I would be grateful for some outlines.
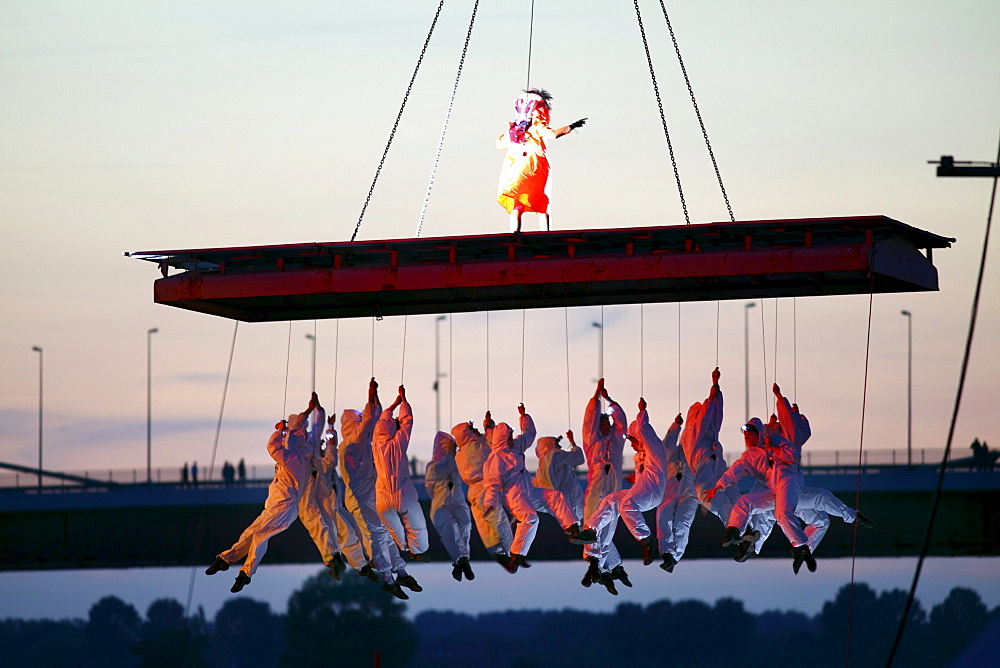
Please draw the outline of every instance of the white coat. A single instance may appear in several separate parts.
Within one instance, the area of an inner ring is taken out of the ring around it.
[[[696,495],[692,473],[685,460],[683,451],[678,444],[681,427],[675,420],[670,426],[663,440],[667,461],[667,473],[663,499],[657,510],[657,533],[659,549],[662,554],[671,554],[677,562],[681,559],[686,549],[690,533],[690,528],[695,516],[699,502]]]
[[[459,474],[455,459],[456,441],[446,432],[438,432],[435,437],[432,458],[425,471],[424,484],[431,499],[430,514],[431,520],[453,562],[457,562],[460,558],[469,556],[472,519],[462,480]]]
[[[523,453],[533,440],[535,434],[533,420],[526,414],[520,417],[521,435],[515,438],[512,429],[505,423],[501,423],[493,429],[490,454],[484,466],[484,481],[485,485],[484,504],[488,509],[497,509],[504,503],[518,523],[510,548],[511,553],[526,556],[537,531],[538,516],[532,504],[529,492],[525,486]]]
[[[406,550],[418,555],[429,550],[429,538],[426,523],[416,490],[409,474],[408,446],[413,426],[413,418],[410,404],[404,399],[400,406],[399,421],[400,425],[398,431],[391,410],[384,411],[375,426],[372,441],[373,457],[377,474],[376,485],[376,506],[383,523],[389,531],[400,550]]]
[[[456,465],[462,479],[468,486],[467,498],[480,538],[487,552],[494,555],[508,553],[513,537],[510,525],[500,507],[487,508],[484,499],[486,487],[483,479],[484,467],[490,453],[489,443],[486,436],[474,429],[470,423],[459,423],[452,428],[452,435],[456,440],[457,451],[455,457]]]

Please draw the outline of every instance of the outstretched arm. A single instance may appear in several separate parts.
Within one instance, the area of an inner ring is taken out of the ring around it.
[[[556,138],[566,135],[576,129],[585,125],[588,119],[586,118],[582,118],[566,126],[561,127],[554,130]]]

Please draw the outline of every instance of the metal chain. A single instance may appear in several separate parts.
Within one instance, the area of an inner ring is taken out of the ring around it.
[[[473,9],[452,91],[432,168],[429,181],[422,206],[415,236],[420,237],[426,212],[440,159],[442,150],[463,68],[478,8],[479,0],[476,0]]]
[[[655,95],[671,161],[686,224],[690,225],[690,219],[682,187],[676,160],[666,120],[662,102],[652,62],[648,43],[639,7],[638,0],[633,0],[636,14]]]
[[[362,223],[363,218],[370,202],[376,184],[382,170],[390,148],[415,81],[443,6],[445,0],[440,0],[437,10],[425,40],[402,102],[394,123],[377,169],[369,190],[354,231],[350,240],[354,241]]]
[[[686,85],[708,150],[729,215],[731,221],[735,222],[735,218],[731,207],[708,135],[707,131],[698,107],[693,89],[684,64],[676,37],[667,13],[664,0],[659,0],[663,14]]]

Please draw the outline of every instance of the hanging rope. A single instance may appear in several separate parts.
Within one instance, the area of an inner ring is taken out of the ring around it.
[[[521,338],[522,349],[521,352],[521,382],[520,403],[524,404],[524,388],[525,366],[525,309],[522,309]]]
[[[644,318],[644,304],[640,303],[640,308],[640,396],[644,396]]]
[[[212,479],[217,452],[228,388],[231,376],[231,372],[239,324],[238,320],[235,324],[227,366],[219,412],[210,461],[208,480]],[[190,612],[197,568],[195,564],[201,551],[200,545],[204,524],[209,491],[206,485],[199,515],[198,527],[195,536],[195,543],[191,563],[191,570],[185,607],[185,619],[189,616]]]
[[[761,330],[762,352],[763,381],[764,391],[764,402],[765,414],[767,410],[767,372],[766,351],[765,328],[764,300],[760,297],[761,319]]]
[[[453,347],[452,322],[454,318],[454,314],[450,313],[448,318],[449,322],[449,371],[448,375],[449,379],[449,425],[453,424],[453,368]]]
[[[565,341],[566,373],[566,387],[567,415],[567,426],[571,425],[571,407],[570,384],[570,372],[569,349],[568,320],[568,307],[564,307],[564,319]]]
[[[777,381],[778,353],[778,335],[779,331],[778,326],[778,317],[779,305],[776,297],[774,302],[775,310],[774,334],[773,345],[773,371],[772,380],[775,384]],[[777,397],[772,394],[771,397],[773,407],[771,412],[776,412]]]
[[[886,665],[891,666],[898,650],[911,608],[913,604],[924,561],[929,550],[931,537],[938,510],[944,478],[954,436],[965,383],[978,314],[983,279],[984,275],[997,190],[998,179],[994,177],[993,184],[979,268],[971,311],[967,336],[957,391],[945,448],[940,468],[929,520],[912,582],[894,642]],[[996,163],[1000,163],[1000,145],[998,150]]]
[[[867,389],[870,349],[872,313],[874,285],[874,274],[870,272],[870,288],[866,342],[866,352],[864,376],[859,447],[854,510],[857,514],[860,504],[860,495],[863,455],[864,432],[866,411]],[[850,645],[852,626],[854,585],[857,545],[857,538],[858,522],[856,518],[853,524],[852,541],[851,575],[849,589],[849,599],[846,638],[846,665],[850,666]]]
[[[371,322],[371,377],[374,378],[375,341],[375,322],[376,318],[373,315]]]
[[[339,319],[336,320],[335,339],[334,379],[333,398],[333,407],[336,411],[337,401],[338,377],[339,371]]]
[[[658,86],[647,39],[639,7],[638,0],[634,0],[634,6],[646,56],[653,87],[666,140],[670,158],[678,190],[680,200],[686,224],[690,225],[690,220],[674,151],[670,137],[661,97]]]
[[[534,6],[534,0],[532,0],[530,12],[529,31],[529,40],[528,49],[527,66],[526,83],[525,90],[529,90],[530,88],[531,61],[533,40]]]
[[[478,8],[479,0],[475,1],[458,68],[451,95],[449,101],[429,180],[422,206],[415,236],[420,237],[426,212],[440,159],[441,154],[460,80]]]
[[[718,368],[719,364],[720,331],[720,321],[721,301],[717,300],[716,303],[717,308],[716,317],[716,342],[715,367]]]
[[[490,311],[486,311],[486,388],[487,410],[490,409],[490,338]]]
[[[292,322],[288,321],[288,339],[286,351],[286,362],[283,401],[282,415],[286,415],[287,407],[287,397],[290,360],[290,350],[292,326]]]
[[[351,237],[351,242],[355,240],[382,170],[409,97],[443,6],[445,0],[440,0],[430,28],[424,42],[418,59],[408,84],[404,97],[390,133],[389,137],[359,216],[355,229]]]
[[[681,350],[681,305],[679,301],[677,304],[677,386],[677,397],[678,413],[681,414]]]
[[[408,319],[408,315],[404,315],[403,338],[402,342],[401,365],[400,385],[404,384],[405,361],[406,345],[406,336]]]
[[[713,166],[728,213],[731,221],[735,222],[735,218],[721,175],[708,135],[707,130],[702,118],[689,77],[686,70],[676,37],[667,13],[664,0],[659,0],[662,11],[687,88]]]
[[[797,403],[797,297],[793,297],[793,403]]]

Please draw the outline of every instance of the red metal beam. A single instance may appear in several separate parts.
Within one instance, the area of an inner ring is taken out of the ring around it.
[[[866,217],[724,223],[637,229],[575,231],[486,236],[136,253],[130,255],[185,270],[154,282],[155,302],[246,321],[259,321],[452,312],[564,306],[776,297],[937,290],[937,273],[928,256],[931,248],[946,248],[953,241],[880,216]]]

